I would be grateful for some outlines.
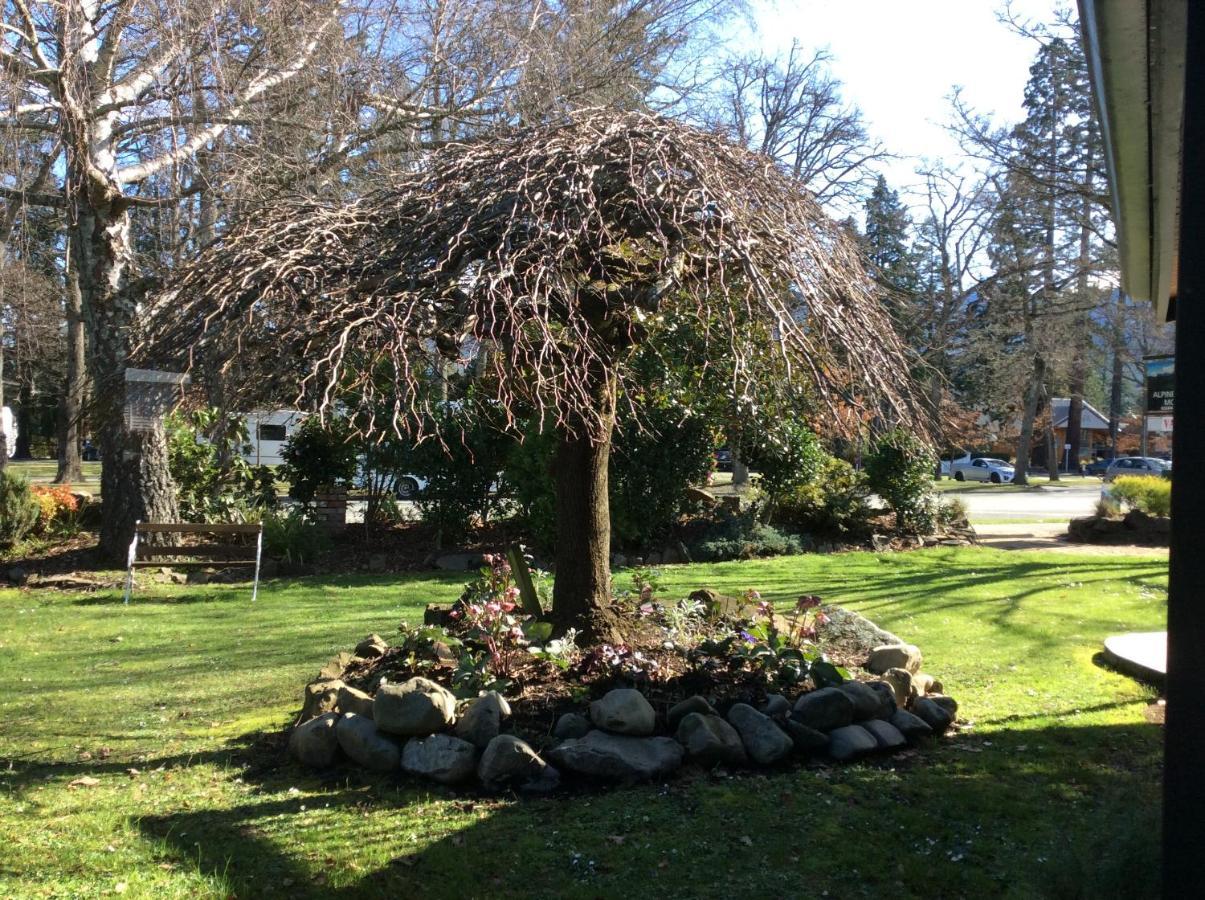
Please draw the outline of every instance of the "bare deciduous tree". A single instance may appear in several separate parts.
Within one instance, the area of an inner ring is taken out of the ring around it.
[[[746,152],[718,137],[647,113],[583,112],[551,126],[433,152],[424,167],[381,191],[346,205],[290,204],[236,228],[188,267],[157,302],[154,327],[145,340],[147,357],[186,363],[198,376],[224,378],[230,393],[298,395],[329,409],[337,398],[359,398],[365,409],[392,411],[366,429],[399,431],[423,420],[431,402],[416,364],[433,345],[452,358],[467,340],[488,344],[496,404],[507,415],[532,408],[560,434],[556,465],[558,532],[555,614],[562,627],[577,627],[597,641],[618,638],[619,624],[610,611],[607,463],[618,398],[628,395],[632,347],[657,340],[667,317],[686,317],[727,366],[738,397],[766,360],[778,360],[834,409],[861,405],[892,409],[902,422],[925,427],[910,394],[903,353],[862,269],[857,249],[797,181],[764,156]]]

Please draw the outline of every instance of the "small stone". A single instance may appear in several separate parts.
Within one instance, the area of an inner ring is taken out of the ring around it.
[[[789,718],[788,718],[781,723],[783,728],[791,739],[797,751],[811,754],[820,752],[827,749],[829,738],[825,733],[809,727]]]
[[[737,703],[732,706],[728,713],[728,720],[739,732],[746,751],[751,759],[761,765],[770,765],[788,756],[794,748],[793,741],[768,717],[747,704]]]
[[[407,773],[431,779],[443,784],[457,784],[471,777],[477,768],[476,748],[469,741],[450,735],[438,734],[423,738],[416,738],[407,742],[402,752],[401,767]]]
[[[655,713],[651,705],[639,691],[627,687],[610,691],[600,699],[590,703],[590,718],[597,727],[613,733],[641,736],[653,735],[655,727]]]
[[[764,714],[773,718],[784,718],[790,714],[791,710],[791,705],[785,696],[778,694],[771,694],[767,698],[760,711]]]
[[[401,749],[396,742],[378,732],[376,724],[372,719],[352,714],[346,714],[340,720],[335,729],[339,744],[348,758],[357,764],[372,771],[383,772],[393,772],[399,767]]]
[[[388,644],[378,634],[372,633],[357,644],[354,650],[354,655],[359,658],[368,659],[378,658],[384,655],[388,648]]]
[[[335,730],[341,716],[335,712],[327,712],[296,727],[290,736],[289,751],[301,764],[314,768],[325,768],[333,763],[340,747]]]
[[[649,780],[669,774],[680,766],[685,752],[681,744],[669,737],[642,737],[610,734],[596,729],[583,738],[566,740],[550,750],[549,755],[553,762],[565,769],[606,780],[627,783]]]
[[[854,716],[854,703],[849,695],[833,687],[827,687],[801,695],[796,701],[791,717],[796,721],[811,728],[824,732],[850,724]]]
[[[553,736],[561,740],[584,737],[591,729],[591,723],[586,717],[578,713],[565,713],[558,718],[553,730]]]
[[[919,672],[913,675],[913,684],[918,695],[924,695],[930,693],[943,693],[942,683],[933,676],[923,672]]]
[[[905,644],[879,646],[871,650],[866,668],[872,673],[882,675],[890,668],[902,668],[912,673],[919,672],[922,661],[921,651],[915,645]]]
[[[560,772],[551,765],[545,764],[535,776],[519,784],[518,791],[521,795],[536,796],[544,796],[555,792],[560,784]]]
[[[479,778],[486,788],[493,789],[526,783],[539,779],[547,765],[529,744],[514,735],[502,734],[490,741],[478,762],[477,771]]]
[[[912,712],[926,723],[936,734],[943,734],[953,722],[953,716],[939,704],[927,697],[922,697],[915,701],[912,708]]]
[[[894,693],[889,685],[881,681],[867,682],[870,688],[877,693],[879,701],[879,707],[871,718],[888,720],[897,708]]]
[[[678,725],[685,716],[691,713],[699,713],[707,715],[719,715],[706,698],[699,695],[694,695],[679,702],[669,709],[666,717],[668,725],[671,731],[676,731]]]
[[[832,758],[839,761],[849,760],[877,750],[878,744],[873,735],[860,725],[849,725],[835,729],[829,733],[829,753]]]
[[[425,736],[441,730],[452,724],[455,717],[455,697],[451,692],[436,683],[421,677],[414,677],[401,684],[386,683],[380,686],[374,699],[374,717],[380,731],[403,736]]]
[[[337,708],[339,712],[353,714],[371,719],[373,718],[373,700],[372,696],[356,688],[343,684],[339,689],[337,697]]]
[[[305,722],[326,713],[336,711],[338,707],[339,692],[346,686],[340,679],[318,679],[307,684],[304,689],[302,710],[299,716],[299,722]]]
[[[746,754],[740,735],[733,726],[717,715],[709,715],[695,712],[687,714],[679,723],[675,739],[685,747],[687,755],[694,762],[708,767],[720,764],[743,765],[747,762]]]
[[[472,701],[456,724],[455,735],[482,750],[500,733],[502,720],[511,714],[510,705],[497,691],[490,691]]]
[[[854,704],[854,719],[858,721],[874,717],[880,708],[881,701],[878,694],[866,683],[855,681],[847,681],[836,688],[848,696]]]
[[[863,728],[875,738],[879,749],[890,750],[905,746],[907,742],[904,735],[893,725],[880,719],[871,719],[861,724]]]
[[[912,740],[932,734],[932,728],[922,719],[916,715],[903,709],[897,709],[890,720],[891,724],[908,739]]]
[[[726,620],[735,621],[753,618],[756,613],[756,607],[744,599],[723,595],[711,589],[703,588],[695,591],[689,595],[689,600],[703,604],[706,617],[712,621]]]
[[[882,677],[882,683],[886,684],[892,692],[897,707],[902,709],[911,705],[918,693],[914,680],[914,676],[905,669],[899,667],[886,670]]]

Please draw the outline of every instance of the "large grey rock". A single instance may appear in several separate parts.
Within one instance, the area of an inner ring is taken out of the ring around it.
[[[877,695],[879,702],[878,708],[872,717],[877,719],[888,720],[897,708],[894,692],[889,685],[881,681],[866,683]]]
[[[861,727],[871,734],[880,749],[890,750],[905,746],[907,742],[905,737],[895,726],[888,722],[880,719],[871,719],[861,723]]]
[[[878,744],[873,735],[860,725],[849,725],[835,729],[829,733],[829,745],[828,750],[831,757],[839,761],[849,760],[877,750]]]
[[[613,733],[640,736],[652,735],[655,728],[655,713],[651,705],[639,691],[627,687],[610,691],[600,699],[590,703],[590,718],[597,727]]]
[[[681,744],[669,737],[644,737],[610,734],[596,729],[583,738],[566,740],[548,751],[550,759],[559,766],[579,773],[607,780],[627,783],[654,779],[670,773],[680,767],[685,751]]]
[[[738,731],[748,756],[760,765],[770,765],[788,756],[794,748],[794,742],[768,717],[747,704],[737,703],[732,706],[728,713],[728,720]]]
[[[872,622],[854,611],[835,606],[826,606],[825,611],[829,621],[822,627],[825,638],[845,645],[862,647],[868,650],[879,645],[891,645],[903,643],[901,639],[876,625]]]
[[[942,734],[949,728],[953,721],[953,715],[940,705],[927,697],[916,699],[913,705],[912,712],[926,723],[936,734]]]
[[[388,644],[378,634],[374,633],[369,635],[359,642],[354,649],[354,655],[359,658],[370,659],[382,657],[388,649]]]
[[[379,732],[373,719],[353,714],[346,714],[339,721],[335,730],[339,745],[350,760],[367,769],[380,772],[392,772],[398,768],[400,761],[400,749],[397,743]]]
[[[741,765],[747,761],[746,754],[740,735],[733,726],[717,715],[708,715],[695,712],[682,717],[676,732],[676,740],[684,746],[687,756],[693,761],[705,766],[712,766],[720,764]]]
[[[481,565],[481,555],[473,553],[452,553],[439,556],[435,561],[436,567],[443,570],[450,571],[462,572],[474,569]]]
[[[764,714],[776,719],[783,718],[789,715],[791,711],[791,705],[785,696],[778,694],[770,694],[760,711]]]
[[[559,717],[553,729],[553,736],[560,740],[584,737],[592,728],[590,721],[584,716],[578,713],[565,713]]]
[[[490,691],[471,701],[464,713],[456,723],[455,735],[480,749],[484,749],[494,737],[500,733],[502,720],[510,716],[511,710],[507,701],[497,691]]]
[[[374,718],[380,731],[405,736],[425,736],[441,730],[452,724],[455,717],[455,697],[451,692],[436,683],[422,677],[416,677],[400,684],[383,683],[377,691],[374,701]]]
[[[922,719],[916,715],[903,709],[897,709],[890,720],[891,724],[904,735],[906,739],[912,740],[932,734],[932,728]]]
[[[444,784],[457,784],[471,777],[476,770],[477,760],[476,747],[468,741],[451,735],[437,734],[424,738],[416,738],[408,741],[402,751],[401,768],[408,773],[431,779]]]
[[[850,698],[854,707],[854,720],[859,721],[874,717],[879,710],[881,702],[879,696],[868,684],[857,681],[847,681],[835,688]]]
[[[548,764],[526,742],[512,735],[501,734],[490,741],[478,762],[477,773],[483,785],[492,789],[523,784],[541,779]]]
[[[825,732],[850,724],[854,716],[854,702],[847,694],[833,687],[827,687],[801,695],[797,700],[790,718],[811,728]]]
[[[878,646],[871,650],[866,668],[873,673],[880,675],[893,668],[902,668],[914,674],[920,670],[922,659],[921,651],[914,645],[901,643],[899,644]]]
[[[340,747],[335,730],[341,716],[335,712],[327,712],[296,727],[290,736],[289,747],[290,752],[301,764],[314,768],[325,768],[333,763]]]
[[[809,727],[789,718],[788,718],[781,723],[783,728],[790,737],[797,751],[811,754],[826,750],[830,739],[825,733]]]
[[[307,684],[304,689],[303,698],[303,707],[299,717],[299,722],[305,722],[329,712],[334,712],[338,710],[339,691],[346,685],[339,679],[331,678],[321,678]]]
[[[941,706],[950,715],[952,720],[955,718],[958,710],[958,705],[954,698],[937,693],[930,693],[926,698]]]
[[[349,713],[368,718],[373,718],[373,697],[363,691],[344,684],[339,689],[337,697],[337,709],[343,713]]]
[[[706,715],[718,715],[717,711],[713,708],[709,701],[700,695],[694,695],[679,702],[669,709],[666,716],[667,723],[671,731],[676,730],[682,719],[690,713],[698,713]]]

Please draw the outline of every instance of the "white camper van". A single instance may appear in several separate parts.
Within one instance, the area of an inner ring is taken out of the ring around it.
[[[251,413],[246,417],[249,445],[243,456],[250,464],[276,466],[284,462],[281,452],[285,443],[293,434],[305,418],[305,414],[297,410],[263,410]]]
[[[17,433],[17,427],[14,415],[10,407],[4,406],[0,411],[0,433],[2,433],[6,446],[6,455],[9,459],[16,453]]]

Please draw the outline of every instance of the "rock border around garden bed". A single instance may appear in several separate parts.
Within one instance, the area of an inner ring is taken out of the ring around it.
[[[959,709],[935,678],[921,671],[921,651],[851,612],[839,609],[838,618],[850,632],[890,640],[871,649],[865,661],[866,678],[791,694],[769,694],[759,708],[738,700],[693,695],[659,711],[639,689],[617,686],[576,710],[560,714],[543,735],[508,733],[512,703],[494,690],[464,702],[442,685],[419,675],[394,684],[383,679],[373,695],[345,683],[340,676],[349,665],[386,654],[389,646],[376,634],[362,640],[353,654],[341,654],[305,687],[303,709],[289,738],[289,753],[304,766],[321,770],[344,760],[372,772],[404,774],[442,784],[541,795],[573,783],[630,784],[662,779],[687,766],[700,771],[779,768],[801,757],[844,762],[892,752],[949,730]]]

